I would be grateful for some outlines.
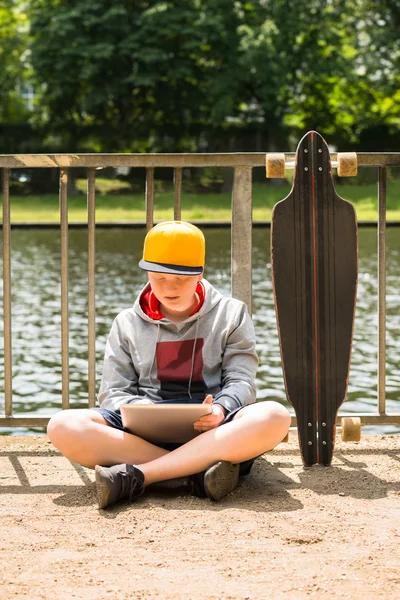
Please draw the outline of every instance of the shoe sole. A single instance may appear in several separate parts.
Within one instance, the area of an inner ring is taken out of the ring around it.
[[[204,485],[207,496],[214,501],[218,501],[236,488],[239,480],[239,464],[233,465],[232,463],[225,461],[220,461],[208,469],[204,477]]]
[[[98,505],[98,509],[102,509],[109,505],[108,504],[110,493],[109,479],[102,466],[96,465],[95,468],[96,492]]]

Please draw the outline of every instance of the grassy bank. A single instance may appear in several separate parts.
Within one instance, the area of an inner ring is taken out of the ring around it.
[[[96,222],[129,221],[145,221],[145,203],[143,194],[131,194],[127,193],[109,194],[99,179],[97,183],[98,191],[96,198]],[[182,220],[231,220],[231,193],[218,193],[196,194],[182,192]],[[41,196],[15,196],[11,194],[11,222],[59,222],[59,196],[50,194]],[[377,184],[358,186],[351,184],[337,185],[337,192],[344,198],[354,203],[359,221],[377,221]],[[279,185],[255,183],[253,187],[253,217],[255,221],[270,220],[273,206],[290,191],[290,183],[284,183]],[[388,181],[387,192],[387,220],[400,221],[400,180]],[[170,190],[155,194],[155,220],[173,219],[174,191]],[[85,222],[87,218],[86,197],[83,193],[77,196],[69,196],[69,222]],[[86,182],[78,182],[78,186],[83,190]]]

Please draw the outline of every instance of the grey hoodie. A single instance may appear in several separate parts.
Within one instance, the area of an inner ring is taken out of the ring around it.
[[[124,403],[131,403],[146,398],[154,402],[165,399],[190,398],[204,400],[207,394],[211,394],[214,402],[222,406],[228,411],[255,402],[256,396],[255,379],[258,363],[255,347],[255,330],[245,304],[239,300],[223,296],[204,278],[205,299],[199,311],[182,322],[176,323],[166,318],[154,320],[146,315],[140,306],[140,296],[150,288],[148,283],[131,308],[124,310],[115,318],[106,344],[103,375],[98,400],[102,408],[114,410]]]

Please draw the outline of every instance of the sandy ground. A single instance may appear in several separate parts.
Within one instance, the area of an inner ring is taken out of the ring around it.
[[[95,499],[93,472],[79,467],[62,458],[45,437],[0,437],[0,598],[61,599],[221,599],[384,598],[400,598],[400,436],[365,437],[357,444],[337,443],[332,467],[303,468],[295,435],[289,441],[257,460],[251,473],[232,494],[219,503],[190,497],[183,481],[153,487],[135,504],[118,506],[106,511],[98,511]]]

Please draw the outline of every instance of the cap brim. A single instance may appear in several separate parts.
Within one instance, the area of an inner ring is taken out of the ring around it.
[[[175,274],[193,276],[198,275],[203,273],[203,267],[195,267],[157,263],[143,260],[139,261],[139,267],[144,270],[152,272],[171,274]]]

